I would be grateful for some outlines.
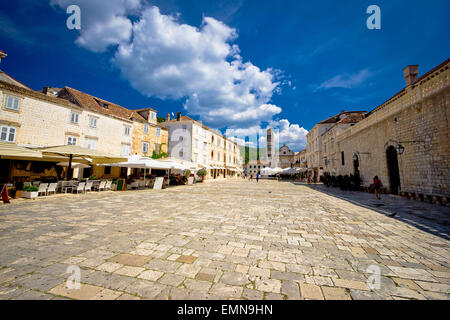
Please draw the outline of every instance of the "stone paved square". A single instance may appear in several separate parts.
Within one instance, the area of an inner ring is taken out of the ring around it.
[[[323,186],[264,180],[257,182],[240,179],[230,179],[159,190],[91,193],[84,195],[60,195],[34,200],[20,200],[0,207],[0,299],[243,299],[389,299],[450,299],[449,208],[385,195],[382,201],[383,207],[371,194],[341,191]],[[68,289],[66,283],[74,266],[80,268],[81,289]],[[388,216],[395,211],[396,217]]]

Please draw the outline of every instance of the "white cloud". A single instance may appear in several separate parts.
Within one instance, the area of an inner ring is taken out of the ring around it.
[[[260,136],[260,147],[265,147],[266,139],[266,131],[268,127],[274,129],[275,140],[279,145],[279,147],[284,144],[288,145],[292,150],[298,152],[306,147],[306,138],[307,130],[297,124],[292,124],[286,119],[282,119],[280,120],[270,121],[266,127],[262,128],[259,126],[254,126],[246,128],[231,129],[227,129],[225,135],[228,136],[233,136],[237,137],[236,140],[240,145],[244,145],[245,137],[249,137],[249,141],[251,142],[251,146],[256,146],[257,134]]]
[[[51,5],[58,6],[65,10],[71,5],[78,5],[81,10],[81,32],[76,42],[80,45],[94,52],[103,52],[111,45],[117,45],[124,42],[128,42],[132,34],[132,23],[127,17],[131,15],[137,14],[138,10],[142,5],[141,0],[55,0],[51,0]]]
[[[239,48],[231,43],[237,36],[236,31],[221,22],[209,17],[203,19],[202,25],[198,28],[178,22],[176,17],[161,14],[157,6],[145,9],[139,20],[133,27],[133,41],[127,44],[121,44],[114,59],[124,75],[137,90],[148,96],[177,99],[186,98],[184,106],[189,113],[200,116],[202,120],[213,126],[235,126],[259,123],[281,112],[281,108],[268,103],[278,85],[272,70],[261,70],[250,62],[244,62],[239,53]]]
[[[296,151],[304,147],[306,130],[297,124],[292,124],[286,119],[272,121],[273,116],[281,113],[282,109],[270,102],[274,93],[281,94],[281,86],[293,87],[290,80],[277,81],[284,77],[282,71],[271,69],[262,70],[241,57],[239,47],[232,42],[238,37],[236,30],[211,17],[204,17],[201,25],[197,27],[181,23],[177,14],[173,16],[161,14],[159,8],[147,6],[145,1],[137,0],[51,0],[52,4],[66,9],[68,5],[75,4],[80,6],[82,17],[82,27],[80,35],[76,42],[87,49],[96,52],[103,52],[111,46],[116,46],[113,61],[133,87],[146,96],[166,99],[185,100],[184,107],[190,114],[197,115],[211,127],[228,127],[226,135],[236,136],[237,143],[243,144],[246,135],[250,137],[251,146],[256,146],[256,133],[259,132],[261,146],[265,146],[265,129],[261,129],[261,122],[269,123],[270,127],[278,130],[280,144],[286,143]]]
[[[297,152],[306,147],[306,135],[308,132],[307,130],[297,124],[292,124],[286,119],[283,119],[275,121],[269,121],[269,127],[275,129],[275,133],[279,142],[280,146],[284,144],[290,147],[293,151]]]
[[[324,82],[316,88],[317,90],[321,89],[340,88],[353,88],[358,86],[364,82],[364,81],[372,76],[372,73],[367,69],[363,69],[357,73],[351,74],[346,73],[338,75]]]
[[[111,45],[117,45],[114,55],[114,62],[124,76],[138,91],[147,96],[184,101],[184,109],[193,115],[197,115],[211,126],[218,127],[230,126],[234,127],[256,125],[263,121],[268,121],[281,112],[281,108],[269,102],[280,84],[277,80],[280,71],[270,69],[262,70],[250,62],[244,60],[240,55],[239,47],[232,42],[237,38],[236,30],[211,17],[204,17],[201,25],[197,27],[181,23],[177,16],[163,15],[157,7],[151,7],[138,0],[91,1],[87,0],[51,0],[51,3],[65,9],[70,4],[80,5],[82,14],[82,27],[80,36],[77,40],[78,44],[92,51],[99,52],[106,50]],[[129,16],[136,14],[139,7],[139,15],[132,21]]]

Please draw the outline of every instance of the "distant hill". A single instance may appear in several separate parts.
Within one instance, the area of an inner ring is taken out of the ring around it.
[[[257,148],[255,148],[249,147],[249,157],[250,161],[253,160],[257,160]],[[264,160],[266,160],[266,148],[259,148],[259,153],[260,157],[259,159],[263,161]],[[243,146],[239,146],[240,150],[241,157],[244,159],[245,155],[245,147]]]

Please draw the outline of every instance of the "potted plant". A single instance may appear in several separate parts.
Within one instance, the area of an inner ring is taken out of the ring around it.
[[[200,169],[197,173],[197,175],[201,177],[201,178],[202,183],[204,181],[204,177],[205,177],[207,173],[205,169]]]
[[[28,186],[24,186],[22,192],[22,197],[24,198],[33,199],[37,198],[38,194],[38,188],[39,187],[30,185]]]

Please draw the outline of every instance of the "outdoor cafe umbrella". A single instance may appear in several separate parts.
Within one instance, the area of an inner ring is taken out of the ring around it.
[[[282,168],[278,167],[274,168],[271,168],[272,170],[275,174],[278,173],[282,172],[284,170]]]
[[[283,170],[283,173],[286,174],[296,174],[299,172],[295,169],[293,168],[287,168]]]
[[[130,156],[126,159],[129,161],[113,163],[105,164],[99,164],[102,166],[111,166],[131,168],[139,168],[144,169],[144,185],[146,178],[146,169],[155,169],[170,170],[171,166],[161,161],[157,161],[153,159],[145,157],[137,156]]]
[[[80,158],[87,160],[94,164],[111,163],[120,162],[128,159],[125,157],[121,157],[104,153],[94,150],[73,145],[62,145],[64,146],[46,147],[37,149],[44,155],[48,155],[52,156],[54,155],[68,157],[69,159],[68,164],[68,168],[66,174],[66,180],[70,179],[68,173],[69,173],[72,166],[73,157]]]
[[[0,158],[41,158],[43,157],[41,152],[40,151],[36,151],[28,148],[19,146],[15,144],[6,142],[0,141]]]
[[[90,165],[82,163],[74,162],[73,161],[71,167],[74,168],[90,168]],[[69,162],[60,162],[56,164],[59,166],[67,167],[69,166]]]
[[[273,170],[270,168],[264,168],[261,170],[261,174],[263,175],[267,175],[268,176],[273,174]]]

